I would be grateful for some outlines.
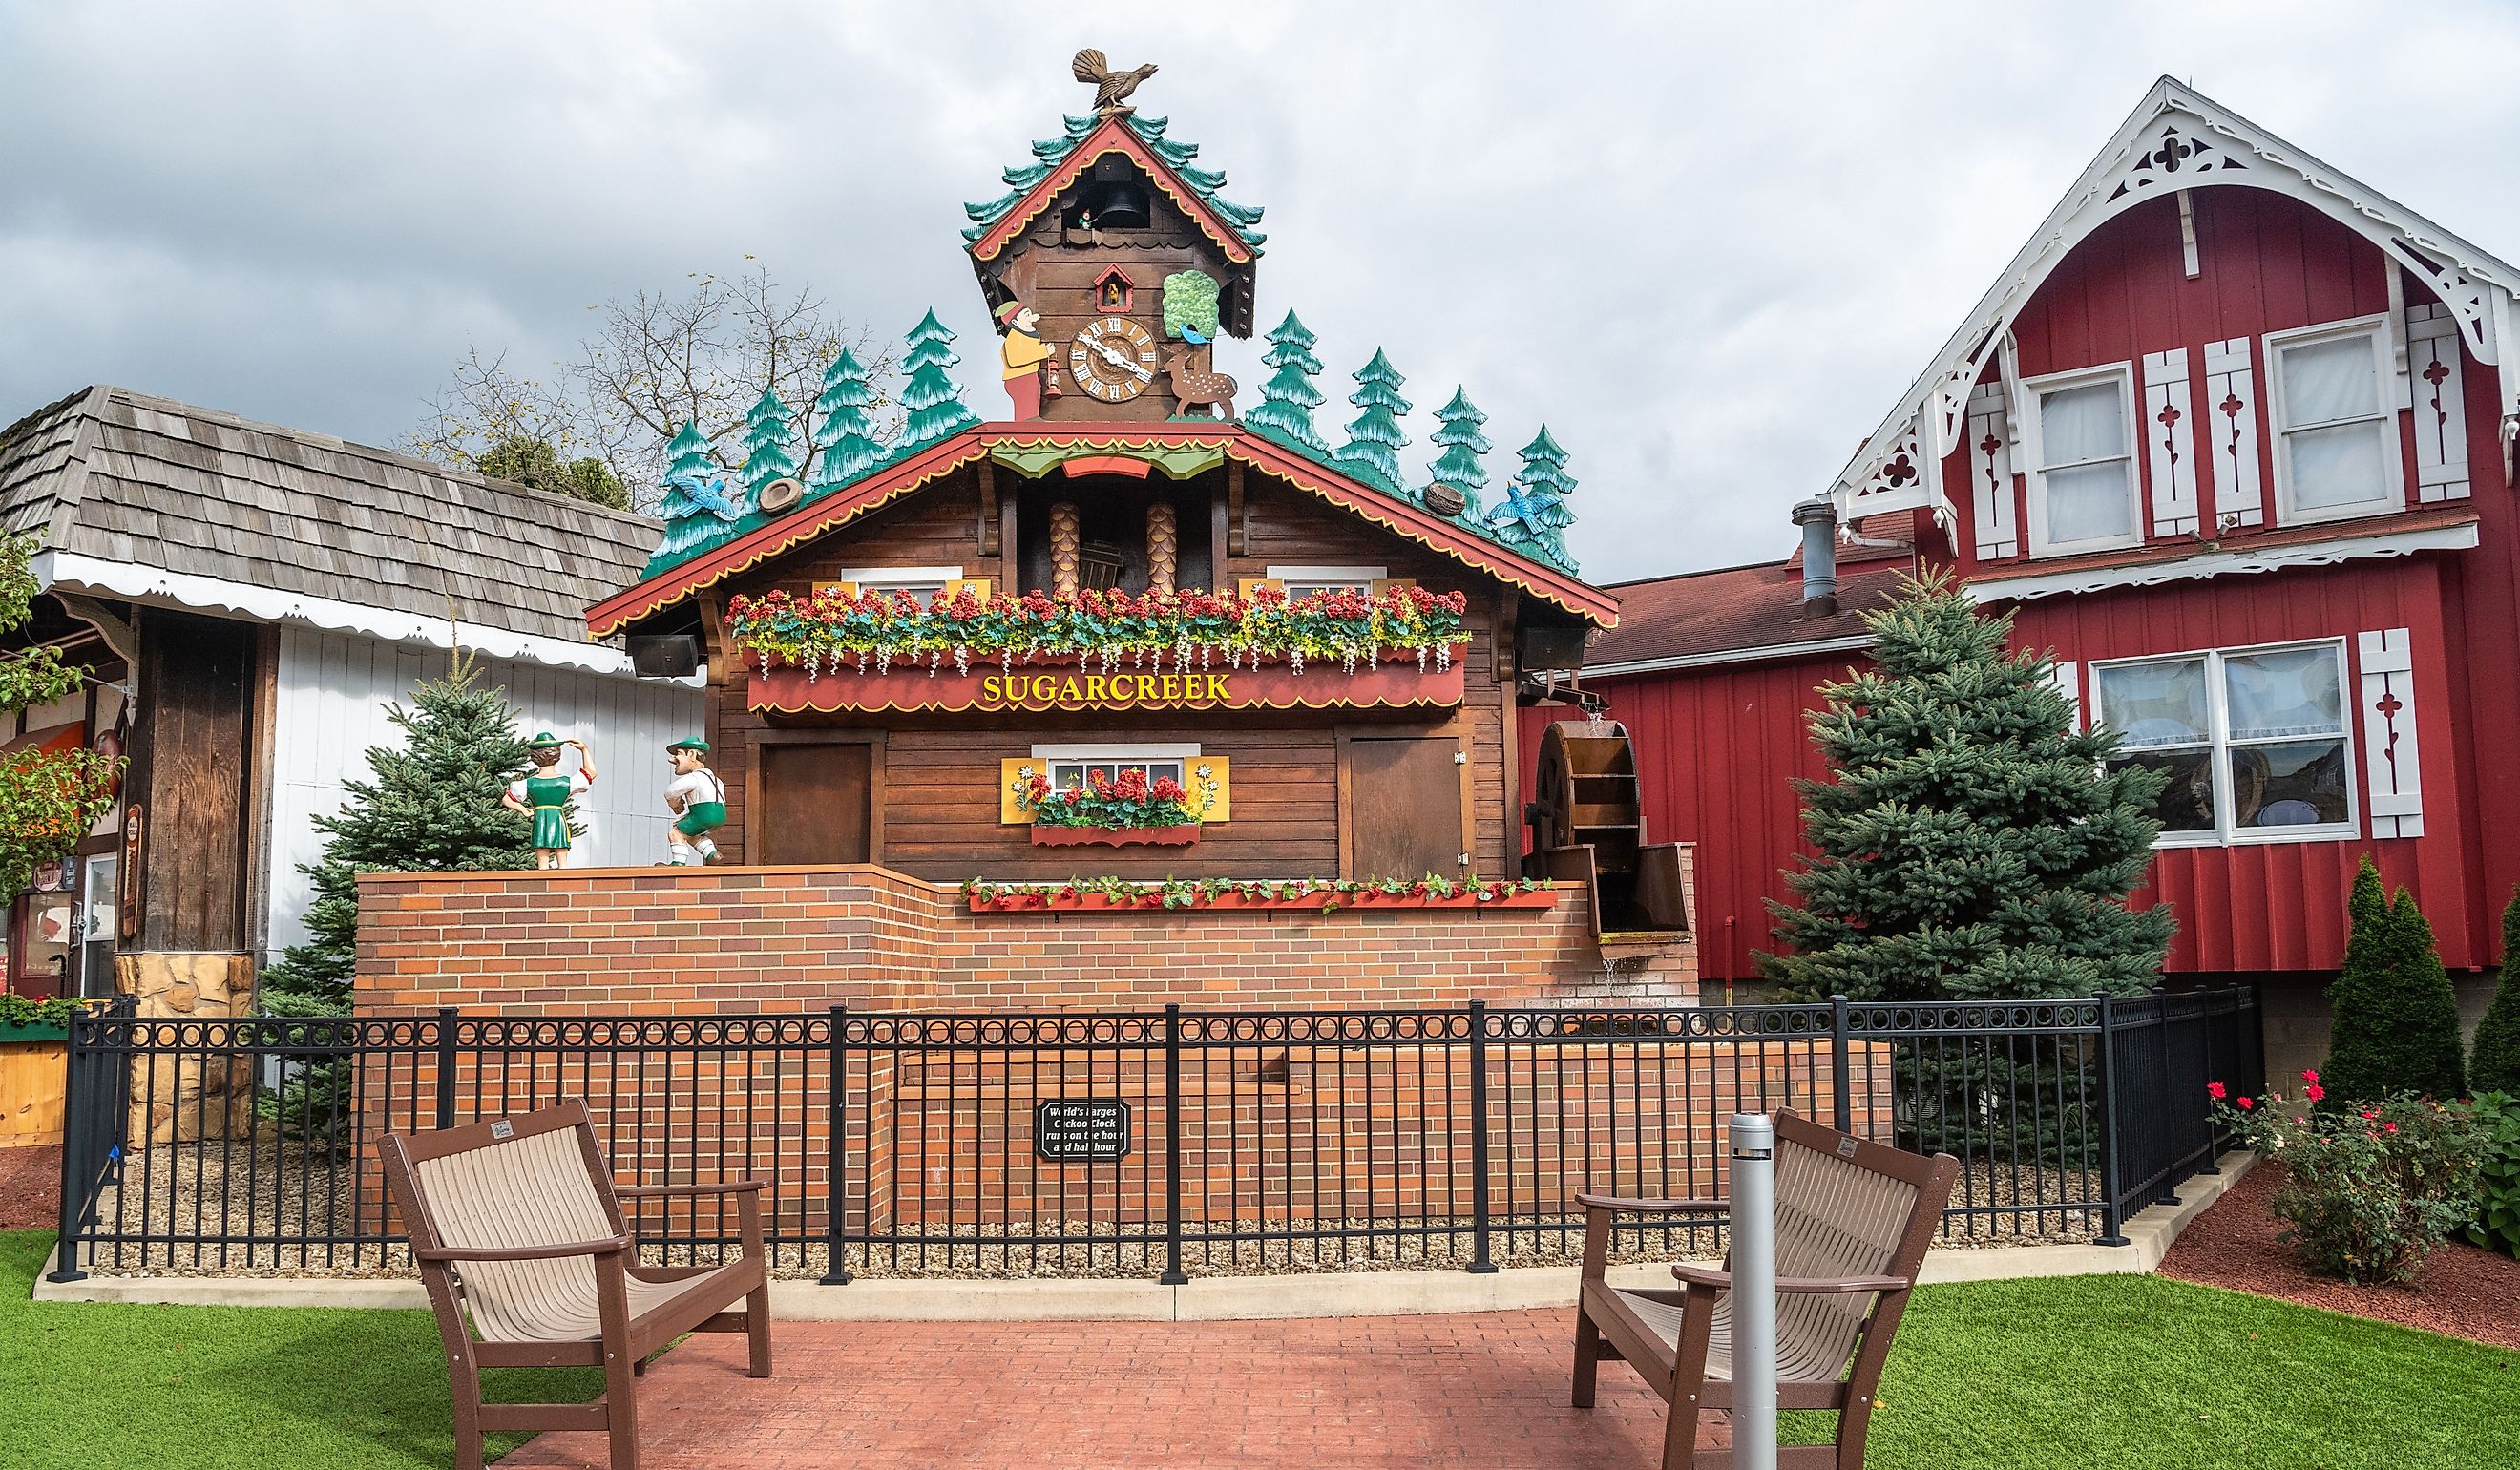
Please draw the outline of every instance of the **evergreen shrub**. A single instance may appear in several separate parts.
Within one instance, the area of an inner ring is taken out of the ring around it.
[[[2368,854],[2362,860],[2348,906],[2351,931],[2342,970],[2328,992],[2332,1004],[2330,1054],[2320,1071],[2327,1090],[2342,1102],[2368,1102],[2407,1092],[2453,1100],[2464,1092],[2460,1031],[2453,991],[2440,959],[2431,927],[2409,893],[2401,887],[2394,901],[2384,899],[2380,875]]]

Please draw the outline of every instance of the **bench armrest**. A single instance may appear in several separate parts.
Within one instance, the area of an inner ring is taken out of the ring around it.
[[[635,1243],[633,1237],[625,1234],[603,1239],[547,1245],[509,1247],[410,1247],[416,1259],[428,1262],[509,1262],[559,1259],[576,1256],[598,1256],[615,1254],[631,1249]]]
[[[1730,1210],[1730,1201],[1718,1199],[1665,1199],[1632,1198],[1579,1192],[1574,1196],[1580,1206],[1589,1210],[1598,1209],[1623,1213],[1720,1213]]]
[[[1852,1294],[1910,1290],[1913,1284],[1905,1278],[1881,1275],[1830,1278],[1779,1277],[1776,1284],[1778,1293],[1787,1295]],[[1729,1271],[1676,1263],[1671,1269],[1676,1279],[1686,1284],[1707,1287],[1718,1290],[1730,1290],[1732,1282]]]
[[[757,1191],[767,1188],[769,1180],[758,1178],[747,1178],[735,1180],[674,1184],[637,1185],[618,1185],[615,1190],[616,1196],[624,1198],[681,1197],[705,1196]]]

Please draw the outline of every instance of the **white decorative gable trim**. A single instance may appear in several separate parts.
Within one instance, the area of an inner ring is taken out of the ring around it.
[[[1949,508],[1923,476],[1885,481],[1883,466],[1901,451],[1914,455],[1920,430],[1924,445],[1957,443],[1969,393],[2029,299],[2075,246],[2108,220],[2157,195],[2215,186],[2257,187],[2297,199],[2361,234],[2425,285],[2450,313],[2465,345],[2481,362],[2498,365],[2507,459],[2520,432],[2520,346],[2503,350],[2514,330],[2514,291],[2520,290],[2520,271],[2168,77],[2163,77],[2146,96],[1845,468],[1830,489],[1843,519],[1885,511],[1930,507],[1948,519]]]
[[[2357,643],[2363,725],[2363,749],[2372,838],[2417,838],[2423,831],[2416,722],[2409,630],[2402,628],[2361,632]]]
[[[2187,350],[2180,348],[2148,354],[2143,359],[2143,423],[2139,425],[2147,445],[2152,502],[2152,529],[2155,536],[2172,536],[2194,532],[2200,528],[2192,417],[2190,411]]]
[[[2408,348],[2419,499],[2426,503],[2466,499],[2471,494],[2458,332],[2451,310],[2436,301],[2408,306],[2404,339]]]
[[[43,551],[34,557],[30,569],[45,590],[117,599],[153,605],[230,615],[256,621],[357,634],[385,641],[449,648],[460,639],[463,647],[493,657],[625,676],[633,674],[629,655],[620,648],[381,608],[132,563],[115,562],[60,551]]]
[[[2478,525],[2469,520],[2455,525],[2274,547],[2262,550],[2211,552],[2176,559],[2125,565],[2097,565],[2029,576],[1983,578],[1964,583],[1964,590],[1979,602],[2033,600],[2044,597],[2160,585],[2172,582],[2406,556],[2423,552],[2472,549],[2479,544]]]

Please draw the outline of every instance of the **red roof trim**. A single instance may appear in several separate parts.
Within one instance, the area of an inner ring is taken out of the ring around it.
[[[1020,200],[968,247],[975,260],[991,260],[1049,207],[1051,200],[1105,154],[1120,153],[1138,163],[1160,190],[1196,222],[1233,264],[1249,264],[1257,258],[1254,249],[1194,192],[1162,163],[1119,117],[1105,118]]]
[[[1106,426],[1054,424],[1037,422],[977,424],[848,489],[595,604],[586,615],[591,635],[600,638],[900,498],[981,457],[999,443],[1043,444],[1096,450],[1214,445],[1229,456],[1394,532],[1606,628],[1617,625],[1618,601],[1589,584],[1518,556],[1417,508],[1361,485],[1235,424]]]

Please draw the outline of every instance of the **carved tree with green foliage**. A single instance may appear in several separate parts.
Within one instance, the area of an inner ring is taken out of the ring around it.
[[[1868,615],[1873,667],[1824,687],[1809,727],[1833,778],[1796,781],[1813,857],[1785,879],[1799,904],[1772,904],[1781,952],[1759,957],[1763,969],[1800,999],[1843,994],[1860,1001],[2018,1000],[2136,994],[2156,984],[2175,925],[2167,909],[2131,910],[2126,900],[2151,864],[2161,774],[2131,765],[2108,770],[2120,741],[2106,727],[2083,730],[2054,683],[2048,654],[2010,648],[2011,615],[1986,615],[1946,575],[1911,583],[1891,606]]]
[[[40,864],[68,855],[113,804],[112,784],[123,769],[122,759],[84,749],[58,751],[23,750],[0,757],[0,895],[17,894]],[[0,717],[77,694],[93,671],[89,667],[63,663],[59,649],[41,646],[0,654]],[[0,636],[28,624],[40,586],[28,567],[36,546],[29,537],[0,537]]]
[[[1510,549],[1572,573],[1577,566],[1565,543],[1564,531],[1574,523],[1574,512],[1565,502],[1577,483],[1564,468],[1567,455],[1544,425],[1520,453],[1522,467],[1508,486],[1507,499],[1488,515],[1485,523],[1492,537]]]
[[[742,470],[751,505],[758,507],[762,491],[775,480],[794,476],[798,465],[793,451],[794,430],[789,408],[773,390],[766,389],[749,410],[745,429],[746,460]]]
[[[1354,376],[1359,389],[1348,400],[1362,412],[1346,425],[1347,441],[1334,453],[1337,466],[1354,478],[1396,496],[1404,496],[1396,451],[1410,442],[1398,423],[1413,407],[1398,391],[1405,381],[1379,347],[1368,364]]]
[[[1430,438],[1443,451],[1428,469],[1430,481],[1459,491],[1464,503],[1457,517],[1467,522],[1482,514],[1480,492],[1490,479],[1482,458],[1493,448],[1480,429],[1488,418],[1466,398],[1465,389],[1457,387],[1457,393],[1437,412],[1438,427]]]
[[[1328,455],[1328,447],[1312,420],[1312,411],[1327,400],[1311,380],[1323,371],[1323,364],[1311,351],[1317,340],[1291,309],[1279,327],[1268,335],[1272,345],[1262,360],[1274,373],[1261,388],[1261,401],[1241,416],[1242,424],[1282,443],[1319,457]]]
[[[1165,278],[1162,288],[1162,326],[1166,336],[1186,339],[1192,334],[1210,342],[1218,335],[1220,315],[1220,287],[1215,278],[1195,269],[1177,271]]]
[[[899,447],[903,452],[931,445],[979,422],[948,371],[961,361],[951,346],[955,335],[937,320],[931,309],[906,338],[909,349],[902,364],[909,375],[901,396],[907,417]]]
[[[816,435],[820,453],[815,469],[814,486],[819,489],[848,484],[883,461],[886,452],[871,410],[878,400],[866,368],[844,347],[823,375],[824,389],[815,406],[822,422]]]
[[[2329,989],[2332,1014],[2330,1053],[2319,1070],[2321,1087],[2339,1102],[2373,1102],[2400,1093],[2418,1093],[2441,1099],[2457,1098],[2465,1091],[2462,1047],[2454,994],[2437,950],[2434,932],[2410,894],[2402,887],[2390,901],[2375,863],[2364,855],[2348,905],[2350,935],[2340,973]]]
[[[721,473],[711,441],[698,429],[696,423],[687,422],[667,446],[666,482],[685,475],[696,474],[707,478],[719,477]]]

